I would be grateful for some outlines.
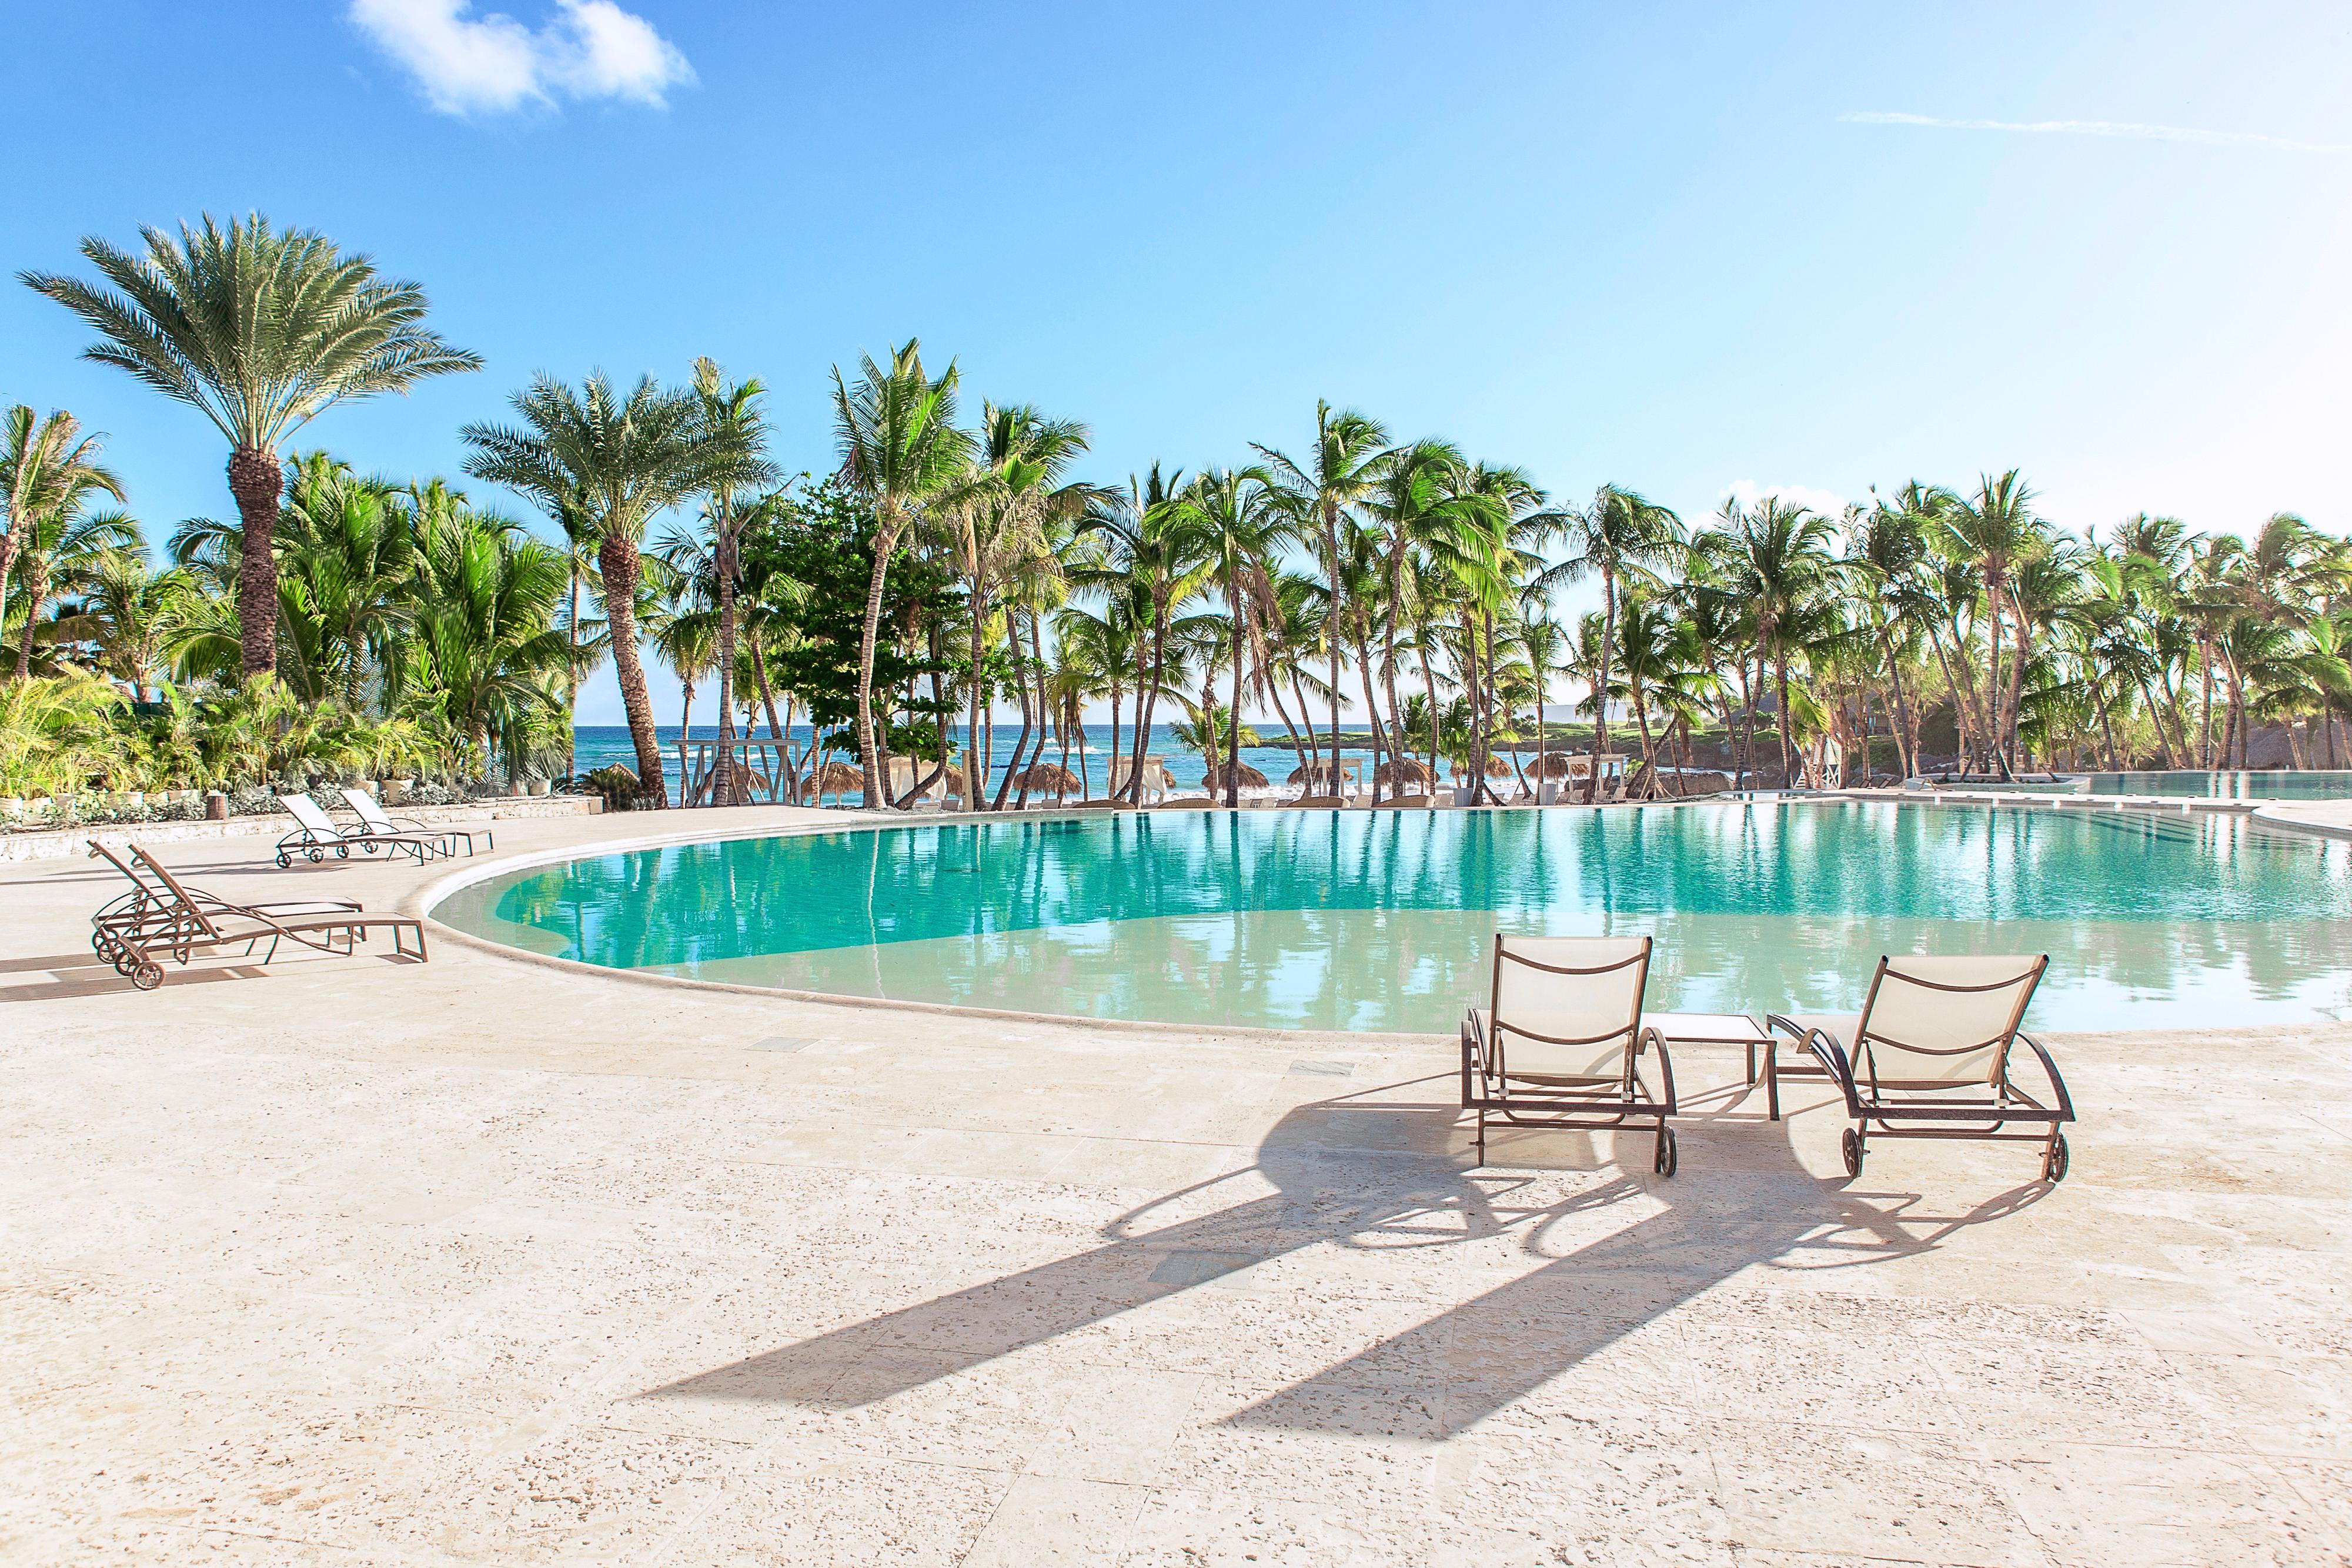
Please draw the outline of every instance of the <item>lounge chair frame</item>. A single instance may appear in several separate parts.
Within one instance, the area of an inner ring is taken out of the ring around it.
[[[1667,1120],[1678,1111],[1667,1040],[1658,1029],[1643,1021],[1643,1006],[1653,941],[1644,936],[1636,954],[1620,962],[1584,967],[1551,965],[1510,951],[1508,937],[1498,936],[1486,1019],[1495,1021],[1491,1032],[1473,1008],[1461,1026],[1461,1107],[1475,1113],[1476,1165],[1485,1165],[1488,1116],[1510,1126],[1565,1130],[1646,1130],[1654,1132],[1653,1169],[1658,1176],[1672,1176],[1679,1165],[1676,1140]],[[1638,964],[1633,1011],[1624,1029],[1582,1038],[1547,1036],[1509,1022],[1499,1015],[1502,966],[1507,961],[1555,975],[1581,976],[1609,974]],[[1623,1034],[1631,1035],[1621,1081],[1595,1084],[1548,1084],[1511,1079],[1505,1033],[1560,1046],[1596,1045]],[[1654,1050],[1658,1059],[1662,1094],[1653,1097],[1638,1075],[1641,1058]]]
[[[2049,962],[2045,954],[2023,978],[1974,986],[1946,984],[1911,974],[1899,975],[1900,983],[1953,994],[1980,993],[2017,985],[2020,995],[2002,1032],[1990,1040],[1934,1054],[1959,1054],[1992,1047],[1997,1054],[1986,1097],[1933,1098],[1890,1090],[1877,1082],[1874,1070],[1858,1073],[1855,1061],[1869,1062],[1870,1020],[1893,960],[1883,955],[1871,980],[1851,1047],[1832,1032],[1784,1015],[1768,1015],[1764,1071],[1770,1117],[1779,1120],[1777,1051],[1782,1036],[1809,1051],[1820,1066],[1805,1075],[1824,1077],[1839,1089],[1853,1124],[1841,1136],[1841,1151],[1849,1177],[1860,1176],[1871,1137],[2030,1143],[2042,1147],[2042,1179],[2053,1184],[2064,1178],[2071,1158],[2063,1127],[2076,1119],[2068,1090],[2049,1051],[2018,1026]],[[2033,1054],[2047,1079],[2047,1102],[2014,1083],[2009,1070],[2014,1046],[2021,1042]],[[1922,1048],[1889,1039],[1888,1043],[1917,1054]],[[2007,1131],[2013,1123],[2031,1130]]]
[[[349,956],[372,928],[388,927],[394,932],[396,955],[425,961],[428,957],[422,922],[415,916],[368,912],[355,903],[341,901],[239,905],[184,886],[141,846],[130,845],[131,865],[92,841],[90,846],[131,878],[135,892],[112,902],[93,917],[92,946],[141,990],[152,990],[162,981],[163,956],[184,967],[197,950],[217,950],[244,943],[244,957],[268,941],[262,963],[273,962],[280,943],[288,940],[313,951]],[[251,929],[224,928],[219,920],[250,922]],[[406,943],[410,933],[415,937],[413,953]]]

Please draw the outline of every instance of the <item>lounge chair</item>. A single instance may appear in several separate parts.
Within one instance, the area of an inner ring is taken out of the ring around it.
[[[93,946],[141,990],[153,989],[163,978],[162,956],[184,966],[194,951],[244,944],[248,956],[262,940],[270,943],[263,963],[274,960],[279,942],[289,940],[316,951],[352,953],[372,927],[391,927],[397,953],[424,961],[427,956],[421,920],[414,916],[370,913],[349,902],[241,905],[186,888],[142,848],[131,844],[130,866],[100,849],[133,882],[140,903],[136,915],[113,904],[100,915],[110,923],[93,927]],[[404,938],[413,932],[417,945],[411,956]]]
[[[178,894],[152,873],[146,873],[95,839],[86,841],[90,856],[106,860],[131,883],[128,891],[92,915],[92,949],[128,977],[139,961],[139,950],[148,937],[168,933],[177,922],[177,911],[183,899],[209,913],[226,914],[245,909],[279,919],[357,912],[363,906],[348,899],[281,901],[238,905],[204,891],[182,886]]]
[[[405,836],[437,839],[448,846],[440,852],[444,858],[453,857],[457,841],[463,841],[465,852],[469,858],[475,853],[474,831],[446,827],[428,827],[414,821],[392,818],[376,800],[361,789],[346,787],[341,791],[347,804],[360,820],[366,831],[380,841]],[[487,848],[495,849],[494,831],[487,828],[480,830]]]
[[[331,850],[338,858],[346,858],[354,847],[368,854],[380,848],[392,854],[407,853],[421,864],[425,859],[451,852],[447,836],[396,831],[384,835],[364,827],[353,832],[344,832],[306,792],[277,797],[297,823],[297,828],[278,841],[275,857],[278,866],[287,867],[297,853],[316,863]]]
[[[1318,809],[1331,810],[1345,809],[1348,803],[1344,798],[1334,795],[1305,795],[1297,799],[1281,802],[1282,809]]]
[[[1782,1036],[1809,1051],[1843,1095],[1854,1125],[1843,1134],[1841,1147],[1847,1174],[1859,1176],[1871,1135],[2034,1143],[2043,1148],[2042,1179],[2055,1183],[2065,1176],[2070,1155],[2062,1125],[2075,1119],[2067,1090],[2049,1052],[2019,1026],[2049,959],[2037,956],[1913,956],[1880,959],[1859,1014],[1847,1016],[1771,1015],[1764,1070],[1770,1115],[1780,1115],[1778,1048]],[[2037,1058],[2048,1082],[2048,1104],[2015,1085],[2010,1072],[2015,1045],[2021,1042]],[[2011,1123],[2034,1130],[2006,1132]]]
[[[1654,1172],[1671,1177],[1678,1163],[1675,1137],[1667,1122],[1676,1110],[1672,1065],[1664,1033],[1644,1020],[1643,1006],[1652,939],[1497,936],[1488,1008],[1471,1009],[1462,1026],[1461,1105],[1476,1113],[1477,1164],[1485,1164],[1486,1121],[1490,1113],[1507,1124],[1565,1128],[1654,1130]],[[1654,1051],[1663,1093],[1653,1097],[1638,1074],[1642,1057]]]

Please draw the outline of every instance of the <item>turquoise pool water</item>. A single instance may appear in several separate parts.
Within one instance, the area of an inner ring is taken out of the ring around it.
[[[2091,774],[2089,793],[2100,795],[2144,795],[2264,800],[2333,800],[2352,798],[2352,771],[2293,769],[2249,771],[2146,771]]]
[[[1754,1012],[1850,1008],[1881,952],[2048,951],[2053,963],[2030,1021],[2051,1030],[2204,1027],[2352,1017],[2352,847],[2276,834],[2244,821],[1886,803],[1763,803],[1635,810],[1151,813],[934,824],[629,851],[508,873],[458,891],[434,910],[437,919],[492,940],[596,965],[789,988],[1083,1016],[1277,1028],[1445,1031],[1484,984],[1493,931],[1654,934],[1654,1007]]]

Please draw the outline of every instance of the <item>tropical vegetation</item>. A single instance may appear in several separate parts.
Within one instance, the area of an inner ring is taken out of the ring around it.
[[[317,412],[480,363],[426,328],[425,295],[316,235],[255,217],[145,235],[139,253],[84,243],[99,280],[24,275],[98,331],[88,354],[205,413],[226,438],[235,523],[186,518],[159,536],[139,518],[98,437],[63,411],[8,410],[0,442],[0,795],[236,785],[388,770],[482,786],[568,776],[580,685],[610,662],[635,752],[617,788],[626,804],[669,804],[644,646],[681,676],[684,730],[708,692],[715,736],[803,792],[825,761],[851,762],[867,803],[890,806],[942,785],[985,810],[1055,789],[1088,711],[1109,713],[1112,788],[1139,800],[1156,726],[1204,753],[1216,794],[1237,801],[1251,714],[1270,715],[1315,790],[1350,749],[1370,749],[1373,793],[1420,793],[1446,771],[1490,800],[1549,749],[1632,752],[1640,793],[1675,792],[1709,770],[1737,782],[1849,782],[1945,765],[2001,776],[2036,768],[2337,766],[2352,706],[2352,547],[2282,511],[2242,537],[2148,514],[2074,534],[2051,521],[2014,470],[1953,486],[1913,479],[1832,515],[1768,494],[1690,519],[1615,482],[1580,500],[1549,495],[1527,471],[1326,402],[1298,444],[1257,444],[1232,463],[1088,480],[1087,425],[1025,402],[982,401],[965,424],[960,367],[929,365],[915,340],[832,372],[833,444],[790,474],[759,382],[698,360],[680,385],[538,377],[511,398],[511,417],[467,425],[464,481],[380,476],[287,440]],[[1598,607],[1562,620],[1571,589]]]

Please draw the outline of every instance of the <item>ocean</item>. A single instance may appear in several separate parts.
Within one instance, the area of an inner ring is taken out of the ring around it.
[[[575,770],[583,773],[614,762],[635,768],[635,747],[626,726],[583,726],[575,728]],[[1149,754],[1163,759],[1181,793],[1198,791],[1205,776],[1204,759],[1175,738],[1166,726],[1155,725]],[[1066,766],[1087,779],[1096,797],[1105,793],[1111,735],[1108,722],[1086,727],[1090,753],[1082,754],[1074,747]],[[1243,747],[1241,761],[1265,774],[1273,787],[1281,789],[1301,759],[1286,747]],[[678,727],[656,726],[667,782],[674,798],[679,780]],[[994,742],[998,761],[991,780],[992,789],[1009,766],[1008,757],[1019,730],[1017,722],[998,727]],[[1058,744],[1049,744],[1040,761],[1059,766],[1064,762]],[[796,747],[810,739],[809,726],[794,726],[791,738]],[[716,726],[697,725],[691,735],[698,739],[715,739]],[[1362,758],[1369,772],[1369,748],[1344,748],[1343,756]],[[964,739],[964,726],[950,727],[950,740],[961,747]],[[1121,749],[1132,746],[1132,728],[1121,726]],[[768,731],[763,722],[753,736],[763,739]],[[855,761],[843,753],[840,760]]]

